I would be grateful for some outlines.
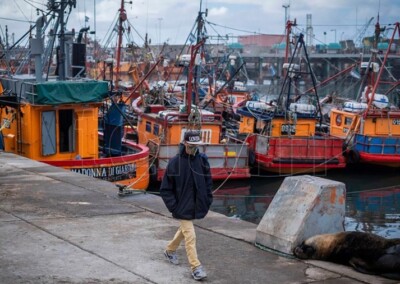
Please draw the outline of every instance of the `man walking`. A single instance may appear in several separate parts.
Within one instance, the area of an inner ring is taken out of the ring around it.
[[[174,237],[168,244],[164,253],[169,262],[176,265],[179,264],[176,251],[183,239],[184,241],[188,260],[192,271],[192,275],[195,280],[201,280],[208,277],[197,257],[196,240],[196,236],[192,220],[204,218],[208,212],[213,199],[212,194],[212,182],[209,163],[206,155],[199,152],[197,145],[202,144],[199,131],[186,131],[184,137],[184,141],[180,144],[179,153],[169,161],[167,168],[160,187],[160,193],[167,208],[172,214],[172,216],[180,221],[180,225]]]

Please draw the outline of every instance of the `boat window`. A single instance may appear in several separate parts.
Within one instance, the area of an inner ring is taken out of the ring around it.
[[[345,117],[345,125],[351,125],[352,121],[352,118],[348,117]]]
[[[74,152],[75,150],[75,142],[74,119],[74,111],[70,109],[68,110],[59,110],[58,114],[59,118],[59,152]]]
[[[41,114],[41,129],[42,151],[42,155],[45,156],[56,154],[56,118],[55,120],[56,112],[54,111],[43,111]]]
[[[201,136],[203,143],[209,144],[211,143],[211,139],[212,133],[211,129],[202,129],[201,132]]]
[[[147,132],[151,132],[151,122],[150,121],[146,121],[146,130]]]
[[[154,135],[158,135],[159,133],[159,125],[157,124],[155,124],[153,129],[153,133]]]

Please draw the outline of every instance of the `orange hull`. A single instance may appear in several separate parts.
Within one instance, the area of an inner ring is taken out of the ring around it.
[[[146,190],[149,184],[149,149],[145,146],[129,143],[132,148],[136,148],[137,152],[133,154],[115,157],[101,158],[95,159],[75,160],[43,161],[44,162],[51,165],[64,168],[77,173],[127,186],[132,189],[139,190]]]

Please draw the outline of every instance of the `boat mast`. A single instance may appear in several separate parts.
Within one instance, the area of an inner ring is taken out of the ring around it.
[[[64,29],[65,31],[64,15],[64,11],[66,7],[66,1],[62,0],[60,3],[59,9],[57,10],[59,15],[60,29],[59,41],[60,45],[59,64],[59,80],[65,80],[66,71],[65,68],[65,36]],[[52,3],[53,5],[55,1],[53,0]]]
[[[58,62],[58,72],[59,80],[66,80],[66,63],[65,58],[66,60],[65,43],[65,24],[64,16],[65,10],[69,5],[71,13],[72,7],[76,9],[76,0],[61,0],[57,3],[56,0],[49,0],[48,4],[49,10],[53,11],[58,14],[58,22],[60,26],[59,41],[60,48],[59,53]]]
[[[193,80],[194,87],[194,92],[195,94],[193,103],[197,105],[198,103],[198,96],[199,82],[201,74],[201,69],[200,65],[196,65],[194,72],[194,82]],[[202,31],[204,23],[203,21],[202,14],[203,14],[202,9],[202,1],[200,1],[200,8],[198,13],[197,22],[197,37],[196,44],[199,44],[202,39]]]
[[[187,104],[186,108],[189,115],[191,112],[191,108],[193,93],[195,94],[193,103],[198,104],[198,83],[199,79],[200,67],[196,59],[198,53],[200,49],[203,45],[205,40],[202,34],[204,22],[202,15],[204,14],[207,15],[207,9],[206,12],[202,12],[202,1],[200,1],[200,7],[197,19],[197,36],[196,45],[191,46],[191,55],[187,83],[188,84],[186,98]]]
[[[400,23],[396,21],[392,36],[390,40],[383,60],[381,64],[382,64],[376,79],[373,85],[371,92],[371,97],[370,99],[369,97],[367,110],[363,115],[364,119],[367,115],[369,109],[370,110],[372,102],[373,102],[377,89],[381,79],[381,77],[385,68],[385,65],[387,61],[390,51],[391,48],[394,42],[394,40],[397,31],[399,38],[400,36]],[[367,92],[367,97],[368,99],[369,95]]]
[[[192,70],[197,67],[196,66],[196,56],[200,48],[204,43],[204,39],[200,41],[200,42],[193,46],[191,46],[191,55],[190,59],[188,76],[187,85],[188,85],[187,90],[186,96],[187,104],[186,109],[187,107],[187,114],[189,114],[190,116],[191,110],[192,98],[192,94],[193,86],[192,81],[196,81],[193,75],[194,72]]]
[[[197,34],[196,45],[191,47],[191,57],[193,57],[193,69],[189,69],[189,76],[191,79],[188,78],[188,86],[190,85],[191,92],[187,92],[187,100],[188,104],[187,108],[189,115],[191,110],[192,96],[193,98],[193,103],[198,106],[199,98],[199,93],[198,95],[199,87],[199,83],[201,71],[201,59],[203,55],[204,50],[199,49],[202,48],[205,41],[205,37],[203,34],[204,23],[203,14],[207,16],[208,11],[202,12],[202,1],[200,1],[200,8],[198,14],[197,21],[196,19],[197,25]],[[194,48],[196,50],[194,54],[193,52]],[[200,56],[197,57],[198,52]],[[194,91],[194,98],[193,96]],[[188,89],[189,91],[189,86]],[[189,67],[190,68],[190,64]]]
[[[116,65],[117,63],[116,75],[116,79],[115,84],[116,88],[118,88],[119,80],[120,69],[121,51],[122,40],[123,28],[123,23],[127,18],[126,11],[124,7],[124,0],[121,0],[121,7],[119,10],[119,19],[118,36],[117,55],[117,60]]]
[[[286,41],[285,52],[285,56],[284,63],[288,63],[289,61],[290,43],[291,45],[290,37],[292,29],[292,26],[297,26],[295,18],[294,22],[288,19],[286,23]],[[284,68],[283,70],[283,77],[287,76],[286,75],[286,72]]]
[[[44,38],[43,40],[42,30],[45,20],[45,18],[46,17],[42,16],[37,19],[36,24],[36,39],[31,39],[31,47],[35,46],[36,47],[34,51],[32,51],[32,56],[34,56],[35,60],[35,73],[36,81],[39,82],[43,82],[43,78],[42,69],[43,67],[42,62],[43,46]]]

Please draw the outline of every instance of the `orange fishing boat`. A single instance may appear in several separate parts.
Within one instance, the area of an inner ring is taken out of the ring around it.
[[[313,173],[335,168],[342,168],[346,166],[343,154],[341,140],[326,133],[322,124],[322,116],[313,75],[304,42],[303,35],[299,34],[290,63],[284,63],[286,74],[280,95],[277,100],[273,99],[268,101],[248,101],[245,106],[239,107],[236,113],[240,115],[238,138],[249,143],[252,164],[263,170],[285,174]],[[301,79],[313,83],[312,94],[300,93],[297,85]],[[300,51],[304,47],[305,62],[295,63],[294,59],[299,59]],[[288,21],[288,32],[292,23]]]
[[[149,105],[145,108],[140,109],[136,106],[138,117],[137,129],[139,142],[147,145],[150,149],[150,154],[152,161],[152,167],[151,172],[157,180],[161,180],[166,169],[169,159],[175,156],[178,152],[179,146],[183,139],[185,132],[191,130],[200,130],[202,139],[204,144],[199,146],[199,150],[207,155],[211,168],[211,172],[213,180],[250,178],[250,170],[248,164],[248,147],[247,143],[237,143],[231,140],[223,141],[223,136],[222,131],[223,121],[222,116],[203,109],[197,106],[199,88],[195,70],[204,60],[199,60],[203,53],[200,50],[204,43],[204,39],[200,39],[200,32],[198,32],[198,40],[197,44],[191,46],[190,61],[188,65],[188,82],[182,106],[167,109],[164,105]],[[198,22],[198,26],[201,26],[203,13],[199,11]]]
[[[368,83],[361,93],[361,88],[356,100],[345,102],[342,107],[338,107],[331,110],[331,114],[330,133],[336,137],[343,139],[346,150],[346,158],[349,163],[365,163],[374,164],[392,167],[400,167],[400,111],[398,103],[396,104],[396,98],[390,98],[389,93],[396,94],[395,89],[398,93],[400,82],[397,80],[390,82],[383,80],[383,73],[386,69],[385,65],[395,38],[396,34],[400,37],[400,24],[396,23],[381,66],[374,60],[377,56],[376,51],[371,57],[371,61],[361,63],[361,68],[365,70],[365,77]],[[378,33],[377,38],[379,38],[380,28],[378,22],[375,31]],[[394,78],[389,70],[386,78]],[[383,84],[386,83],[386,90]]]
[[[228,179],[249,178],[250,174],[248,163],[248,145],[245,143],[234,143],[230,142],[222,143],[222,116],[199,108],[191,103],[192,85],[189,84],[186,94],[186,100],[187,104],[178,109],[167,109],[161,105],[154,105],[150,106],[143,112],[139,113],[137,128],[140,143],[145,144],[150,148],[150,154],[153,160],[153,165],[152,172],[155,176],[157,180],[161,180],[163,176],[169,160],[178,153],[179,144],[183,139],[185,132],[194,129],[200,130],[204,144],[199,146],[199,150],[207,155],[210,163],[212,178],[215,180]],[[192,47],[192,59],[190,63],[190,69],[194,68],[194,58],[202,42]],[[189,73],[189,82],[193,80],[192,73]]]
[[[131,140],[123,139],[123,130],[122,119],[118,105],[112,105],[105,116],[106,122],[103,131],[99,128],[99,109],[102,105],[104,100],[110,96],[107,82],[76,78],[66,80],[66,73],[69,69],[67,62],[60,61],[58,66],[59,74],[54,78],[47,81],[43,77],[41,60],[42,56],[43,38],[41,33],[44,21],[41,16],[36,23],[37,29],[36,38],[31,39],[32,45],[38,47],[35,51],[36,66],[35,64],[36,76],[18,75],[0,78],[0,119],[1,123],[0,134],[0,146],[2,150],[93,177],[109,181],[137,190],[146,190],[149,183],[149,151],[148,147],[138,144]],[[63,43],[63,33],[61,32],[61,47]],[[61,10],[56,10],[58,14],[65,13]],[[84,53],[79,55],[84,59]],[[71,4],[64,4],[64,8]]]

